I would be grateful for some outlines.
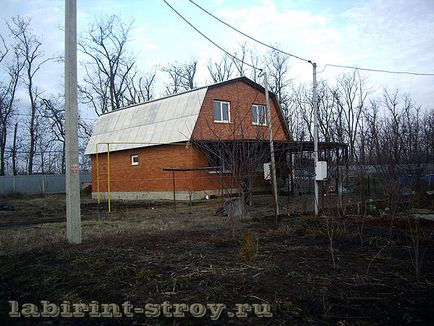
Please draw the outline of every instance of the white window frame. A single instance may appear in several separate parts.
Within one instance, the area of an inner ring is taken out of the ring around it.
[[[230,123],[231,119],[230,110],[230,102],[226,101],[218,100],[214,100],[213,103],[213,116],[214,122],[221,123]],[[216,120],[215,117],[215,104],[218,103],[219,103],[220,109],[220,114],[221,120]],[[224,120],[223,115],[223,104],[227,104],[228,110],[228,120]]]
[[[132,155],[131,156],[131,165],[134,166],[139,165],[139,156],[138,154],[134,154]],[[134,160],[137,159],[137,161]]]
[[[267,126],[267,109],[266,105],[257,104],[253,104],[251,108],[252,116],[252,124],[254,125],[263,126]],[[260,114],[259,116],[260,111],[259,109],[261,106],[264,110],[264,122],[262,123],[259,122]],[[254,115],[253,111],[255,111],[257,120],[255,122],[254,119]]]

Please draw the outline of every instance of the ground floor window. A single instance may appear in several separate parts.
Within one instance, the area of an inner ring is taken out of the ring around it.
[[[225,172],[230,172],[231,170],[231,166],[230,161],[223,151],[219,150],[221,151],[215,152],[209,152],[208,155],[208,163],[209,167],[221,167],[224,173]],[[219,171],[216,172],[220,172],[220,169]]]
[[[131,156],[131,165],[138,165],[139,163],[139,156],[136,154],[132,155]]]

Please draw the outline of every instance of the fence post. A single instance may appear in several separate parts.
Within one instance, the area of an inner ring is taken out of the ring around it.
[[[46,194],[45,193],[46,191],[45,187],[46,189],[46,185],[45,183],[46,179],[44,178],[47,176],[43,175],[42,176],[42,193]]]

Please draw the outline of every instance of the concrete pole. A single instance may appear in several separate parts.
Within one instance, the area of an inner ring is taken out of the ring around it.
[[[273,139],[272,126],[272,119],[270,102],[269,98],[268,85],[268,80],[266,70],[263,71],[264,79],[265,94],[266,100],[267,114],[269,134],[270,151],[271,159],[271,163],[272,185],[273,193],[275,209],[275,213],[276,219],[279,214],[278,198],[277,189],[276,173],[275,164],[275,159]]]
[[[76,244],[81,243],[81,230],[80,199],[79,165],[78,154],[78,124],[77,101],[77,36],[76,19],[77,13],[76,4],[76,0],[65,0],[65,101],[66,157],[66,205],[67,227],[67,238],[68,242]]]
[[[314,201],[315,215],[317,216],[319,213],[319,195],[318,182],[316,179],[316,169],[318,161],[318,110],[317,87],[317,74],[316,70],[317,66],[315,62],[310,62],[313,67],[313,96],[314,130],[314,197],[315,195]]]

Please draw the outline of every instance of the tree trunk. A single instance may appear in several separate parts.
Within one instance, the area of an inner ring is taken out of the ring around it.
[[[5,151],[7,136],[5,125],[2,129],[1,139],[0,158],[0,175],[3,176],[5,175]]]
[[[32,81],[30,80],[28,88],[29,93],[29,97],[31,108],[31,117],[29,129],[30,135],[29,157],[28,160],[28,173],[29,175],[33,173],[33,164],[35,148],[35,116],[36,106],[35,101],[33,96],[33,92]],[[31,78],[29,72],[29,79]]]
[[[61,165],[62,163],[61,168],[62,174],[65,174],[66,173],[65,160],[65,140],[62,144],[62,160]]]
[[[12,174],[15,175],[16,175],[16,151],[17,145],[16,147],[17,135],[18,123],[15,124],[13,140],[12,154],[11,152],[12,158]]]

